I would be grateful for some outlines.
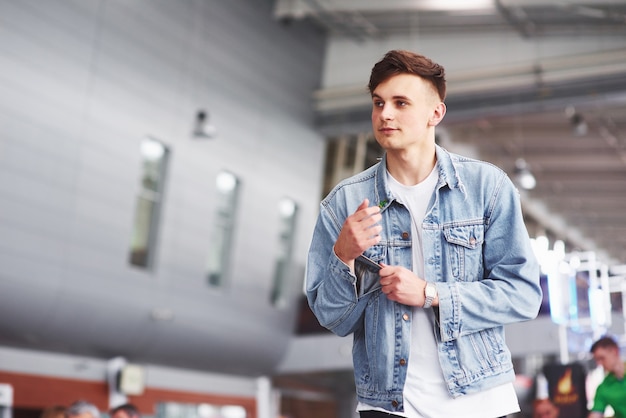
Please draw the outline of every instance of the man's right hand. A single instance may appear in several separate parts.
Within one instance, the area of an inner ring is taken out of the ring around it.
[[[346,219],[335,244],[334,249],[336,255],[354,271],[354,260],[366,250],[380,241],[380,233],[383,227],[377,223],[382,219],[379,206],[369,206],[369,199],[364,199],[355,212]]]

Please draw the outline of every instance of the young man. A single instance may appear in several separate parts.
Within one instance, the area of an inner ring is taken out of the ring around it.
[[[559,418],[559,409],[551,400],[546,398],[547,399],[538,399],[533,402],[533,413],[532,418]]]
[[[309,304],[321,324],[342,337],[353,333],[353,364],[360,417],[398,416],[417,417],[493,418],[520,411],[513,385],[514,373],[510,353],[505,344],[503,325],[536,317],[541,302],[540,273],[523,220],[518,193],[504,172],[492,165],[451,154],[435,144],[435,128],[446,114],[444,69],[426,57],[406,51],[389,51],[372,69],[369,85],[372,101],[372,125],[375,138],[385,151],[383,161],[336,186],[322,202],[308,255],[306,285]]]
[[[619,346],[615,340],[610,337],[602,337],[593,344],[590,350],[597,365],[601,366],[607,374],[603,381],[596,390],[593,406],[588,418],[603,418],[606,407],[611,406],[615,412],[614,418],[626,418],[626,380],[624,379],[625,369],[625,365],[621,358]]]
[[[113,408],[109,412],[110,418],[141,418],[140,412],[134,404],[126,403]]]
[[[64,414],[66,418],[100,418],[100,412],[98,408],[90,402],[83,400],[78,400],[70,405],[67,409],[66,407]]]

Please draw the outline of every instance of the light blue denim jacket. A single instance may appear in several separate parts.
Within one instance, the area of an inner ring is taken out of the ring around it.
[[[440,307],[435,308],[440,365],[450,394],[455,397],[484,390],[514,380],[514,373],[510,352],[505,343],[504,324],[536,318],[542,296],[539,280],[540,273],[523,219],[518,191],[503,171],[491,164],[455,155],[437,146],[439,180],[422,224],[425,280],[436,283]],[[386,180],[386,165],[384,157],[380,163],[338,184],[321,203],[307,262],[306,287],[308,301],[320,324],[340,336],[353,335],[353,360],[357,397],[359,401],[391,411],[403,411],[403,391],[408,365],[412,308],[389,300],[379,289],[378,275],[355,265],[356,276],[334,253],[333,247],[346,218],[355,211],[365,197],[382,208],[381,242],[365,251],[365,255],[389,265],[400,265],[412,270],[411,214],[392,195]]]

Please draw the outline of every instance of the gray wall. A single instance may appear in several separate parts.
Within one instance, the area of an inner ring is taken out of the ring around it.
[[[288,306],[277,310],[269,304],[274,257],[278,244],[278,199],[287,195],[301,205],[294,251],[295,271],[302,268],[319,200],[324,142],[312,127],[311,92],[319,86],[325,41],[323,34],[308,25],[284,26],[273,20],[271,0],[0,0],[0,298],[0,345],[33,348],[105,358],[122,355],[133,361],[250,375],[270,373],[281,359],[294,325],[295,302],[301,291],[301,274],[294,274]],[[164,142],[171,150],[156,264],[152,272],[130,267],[127,260],[140,168],[139,143],[147,135]],[[215,175],[224,168],[242,178],[232,282],[223,290],[209,289],[204,276],[215,206]],[[193,140],[190,134],[196,110],[207,109],[219,135],[213,140]],[[175,315],[171,321],[151,321],[152,309],[168,309]]]

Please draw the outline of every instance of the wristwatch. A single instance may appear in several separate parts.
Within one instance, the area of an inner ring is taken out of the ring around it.
[[[427,282],[426,286],[425,287],[425,302],[423,306],[423,308],[430,308],[434,299],[437,297],[437,291],[435,286],[433,283]]]

